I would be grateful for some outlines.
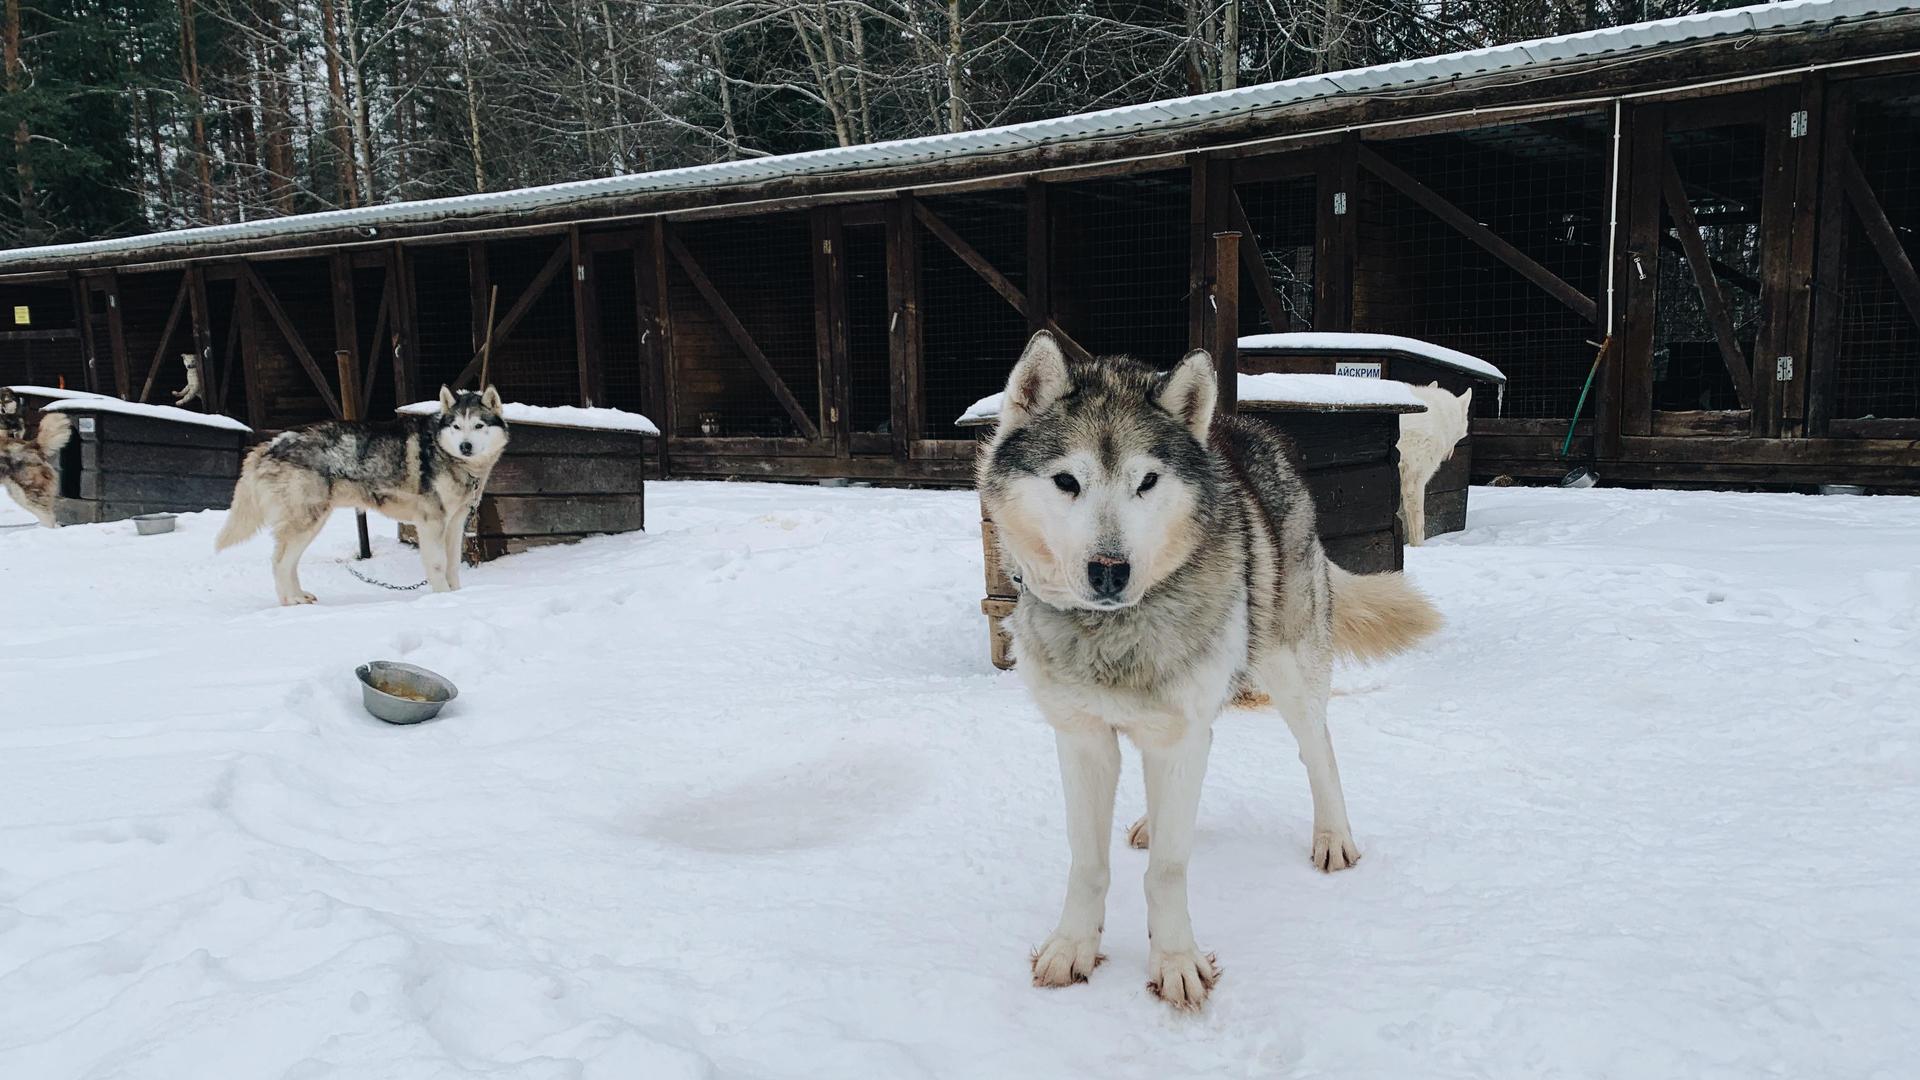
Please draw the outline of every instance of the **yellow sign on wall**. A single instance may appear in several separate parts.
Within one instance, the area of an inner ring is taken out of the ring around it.
[[[13,313],[14,323],[17,325],[26,325],[30,324],[31,319],[29,307],[24,305],[14,306]]]

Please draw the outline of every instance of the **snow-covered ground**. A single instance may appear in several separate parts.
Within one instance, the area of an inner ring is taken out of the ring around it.
[[[1344,1077],[1911,1077],[1920,967],[1920,500],[1477,488],[1470,530],[1409,552],[1410,572],[1451,618],[1443,637],[1412,657],[1339,675],[1333,725],[1364,862],[1331,878],[1309,869],[1307,785],[1283,725],[1260,713],[1232,713],[1219,727],[1191,877],[1195,926],[1227,972],[1206,1013],[1176,1016],[1144,990],[1143,854],[1119,849],[1102,966],[1089,985],[1047,992],[1028,985],[1027,954],[1056,918],[1067,857],[1051,741],[1014,675],[989,668],[973,495],[670,482],[649,490],[651,533],[540,551],[469,571],[461,594],[394,594],[350,578],[351,516],[336,515],[302,574],[320,607],[273,608],[265,539],[216,558],[217,513],[183,517],[175,535],[141,539],[130,525],[0,530],[0,1078]],[[352,668],[368,658],[401,658],[449,674],[463,693],[438,723],[390,729],[362,712]],[[416,582],[419,563],[381,527],[372,574]],[[1130,760],[1118,826],[1141,804]]]

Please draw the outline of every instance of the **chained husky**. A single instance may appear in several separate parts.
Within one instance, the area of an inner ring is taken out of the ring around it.
[[[397,423],[377,424],[330,421],[283,433],[248,453],[227,520],[215,542],[221,551],[270,526],[275,536],[273,572],[281,605],[313,604],[316,598],[300,586],[296,565],[335,507],[363,508],[418,527],[420,553],[430,585],[436,593],[458,589],[460,556],[466,521],[479,502],[487,478],[506,447],[508,432],[496,390],[453,392],[443,386],[437,415],[403,415]]]
[[[1185,879],[1214,721],[1238,688],[1268,693],[1298,742],[1315,810],[1311,861],[1325,872],[1347,868],[1358,860],[1326,724],[1332,662],[1338,653],[1367,659],[1402,651],[1439,627],[1438,612],[1397,574],[1354,576],[1329,563],[1317,538],[1314,509],[1281,436],[1254,420],[1215,416],[1217,389],[1212,360],[1197,350],[1164,374],[1126,357],[1069,362],[1050,334],[1033,337],[1009,379],[997,430],[978,471],[983,503],[1024,592],[1010,620],[1016,663],[1055,734],[1065,794],[1072,863],[1061,921],[1031,960],[1035,985],[1060,986],[1086,979],[1100,960],[1114,801],[1121,760],[1118,735],[1125,734],[1141,751],[1148,813],[1130,831],[1134,846],[1150,846],[1147,876],[1150,987],[1176,1008],[1199,1008],[1217,979],[1215,960],[1194,942]]]
[[[24,437],[24,420],[16,433],[0,433],[0,484],[16,502],[35,516],[43,525],[54,527],[53,501],[58,492],[59,455],[71,438],[72,428],[70,419],[61,412],[45,412],[31,441]]]

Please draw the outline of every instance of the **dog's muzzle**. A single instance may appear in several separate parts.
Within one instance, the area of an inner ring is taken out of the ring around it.
[[[1116,557],[1098,556],[1087,563],[1087,576],[1093,598],[1102,601],[1117,601],[1125,592],[1130,579],[1130,563]]]

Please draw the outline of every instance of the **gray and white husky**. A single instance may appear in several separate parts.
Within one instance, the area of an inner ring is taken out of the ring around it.
[[[406,415],[391,423],[325,422],[285,432],[252,450],[245,460],[227,521],[216,539],[216,550],[226,549],[268,526],[276,537],[272,568],[281,605],[310,604],[317,599],[300,586],[296,565],[335,507],[368,509],[417,526],[420,552],[429,583],[436,593],[458,589],[460,555],[467,518],[477,506],[489,475],[507,445],[508,431],[496,390],[454,392],[442,386],[438,414]]]
[[[1314,508],[1281,435],[1255,420],[1215,414],[1217,388],[1212,359],[1198,350],[1164,373],[1127,357],[1070,362],[1044,331],[1031,340],[1009,378],[997,432],[978,469],[983,503],[1024,591],[1010,620],[1016,664],[1055,734],[1066,799],[1072,865],[1059,927],[1031,958],[1035,985],[1060,986],[1086,979],[1097,965],[1110,875],[1108,852],[1123,733],[1142,753],[1147,813],[1130,831],[1134,846],[1148,846],[1149,986],[1178,1008],[1199,1008],[1217,979],[1215,960],[1196,945],[1187,905],[1187,870],[1213,722],[1239,688],[1268,693],[1294,736],[1308,775],[1314,814],[1312,862],[1330,872],[1358,861],[1325,720],[1334,656],[1379,657],[1405,649],[1439,627],[1439,613],[1397,574],[1352,575],[1329,562],[1317,537]]]

